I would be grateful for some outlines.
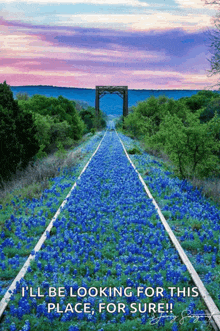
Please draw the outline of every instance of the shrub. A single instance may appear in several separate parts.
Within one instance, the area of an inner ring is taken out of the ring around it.
[[[29,97],[28,93],[24,92],[25,93],[19,92],[16,94],[16,99],[19,100],[28,100],[29,98]]]
[[[95,128],[91,128],[90,132],[94,135],[96,131],[96,129]]]
[[[58,148],[57,152],[55,153],[56,157],[63,159],[65,159],[65,158],[67,154],[66,150],[65,150],[63,145],[61,141],[60,140],[57,144],[57,148]]]
[[[138,118],[138,116],[136,112],[129,114],[124,120],[124,126],[125,130],[129,132],[132,137],[141,137],[145,132],[146,124]],[[117,129],[119,125],[118,123],[117,127]]]
[[[67,141],[69,146],[70,145],[74,142],[73,141],[70,137],[72,135],[71,130],[71,126],[65,121],[61,122],[57,122],[56,118],[54,116],[54,118],[48,115],[44,116],[37,113],[33,116],[35,117],[35,122],[37,129],[36,138],[40,147],[40,149],[38,153],[37,152],[37,157],[40,157],[42,151],[48,153],[51,151],[58,142],[60,142],[65,145]],[[45,153],[41,155],[45,157]]]
[[[180,99],[185,102],[186,106],[193,112],[195,112],[200,109],[207,106],[211,100],[219,97],[219,93],[206,90],[202,90],[204,91],[200,91],[196,94],[191,96],[192,97],[185,97]]]
[[[132,112],[126,117],[124,121],[124,125],[125,129],[132,133],[133,137],[138,137],[147,136],[149,137],[155,134],[158,130],[161,122],[164,116],[167,112],[166,105],[169,101],[168,97],[163,96],[156,98],[153,96],[143,101],[138,103],[137,107],[134,107]]]
[[[22,108],[22,109],[31,111],[31,112],[39,114],[43,116],[49,116],[52,118],[54,123],[60,123],[66,121],[70,127],[69,133],[69,137],[75,140],[79,140],[81,138],[84,128],[84,124],[79,115],[75,107],[75,103],[61,96],[57,98],[52,97],[48,97],[40,95],[35,95],[27,100],[19,100],[19,104]],[[50,119],[47,117],[47,123]]]
[[[87,105],[85,102],[80,102],[80,109],[78,103],[77,101],[78,109],[80,110],[79,114],[85,125],[84,133],[92,132],[91,131],[92,128],[98,129],[102,129],[106,127],[107,115],[100,110],[99,113],[99,115],[97,116],[95,108]]]
[[[141,155],[143,153],[136,147],[133,148],[128,150],[128,154],[135,155],[133,154],[137,154]]]
[[[64,122],[54,123],[53,121],[51,128],[51,143],[54,141],[58,142],[62,142],[61,143],[65,141],[67,137],[71,137],[72,135],[72,130],[71,126],[66,122],[68,121],[62,121]]]
[[[220,98],[216,98],[210,101],[210,102],[201,114],[200,117],[201,122],[204,123],[205,123],[211,120],[215,115],[216,112],[219,117],[220,115]]]
[[[218,167],[218,157],[213,153],[219,150],[220,144],[215,138],[216,130],[220,130],[220,121],[215,118],[208,123],[200,124],[199,117],[199,113],[194,113],[187,112],[185,121],[181,120],[178,116],[169,114],[165,116],[164,120],[160,127],[160,131],[151,139],[151,143],[158,146],[168,153],[171,160],[177,168],[178,173],[184,178],[188,176],[192,177],[194,175],[201,177],[212,175]]]
[[[39,146],[43,146],[41,145],[47,146],[50,144],[51,140],[51,129],[52,125],[54,122],[52,118],[48,115],[44,116],[40,114],[36,113],[37,114],[34,114],[36,129],[37,127],[37,131],[35,136],[38,142]]]
[[[80,114],[79,112],[81,118],[84,122],[86,126],[85,128],[85,132],[87,132],[91,131],[92,128],[94,128],[94,122],[95,114],[90,110],[84,109],[80,111]]]

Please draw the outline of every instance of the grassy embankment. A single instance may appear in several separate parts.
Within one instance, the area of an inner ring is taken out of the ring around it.
[[[26,198],[31,199],[40,197],[44,189],[49,188],[50,184],[50,178],[56,177],[62,169],[72,167],[80,161],[82,156],[80,149],[73,152],[74,148],[84,142],[89,138],[88,134],[93,135],[97,129],[103,129],[106,124],[104,115],[101,111],[98,120],[95,115],[95,109],[92,107],[83,107],[76,101],[71,101],[61,96],[57,98],[35,95],[30,98],[27,94],[18,93],[15,101],[9,85],[4,82],[0,87],[0,116],[1,120],[0,125],[1,156],[0,175],[0,203],[3,207],[12,200],[13,196],[18,194],[22,198]]]

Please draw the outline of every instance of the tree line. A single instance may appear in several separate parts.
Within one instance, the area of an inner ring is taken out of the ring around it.
[[[26,94],[18,93],[15,100],[9,85],[5,82],[0,85],[0,183],[4,180],[10,179],[11,175],[18,169],[24,168],[32,160],[45,156],[49,153],[53,152],[54,150],[72,146],[74,142],[80,140],[83,134],[90,132],[94,133],[97,128],[102,128],[106,126],[106,120],[104,115],[101,111],[97,118],[94,107],[83,108],[75,101],[71,101],[61,96],[57,98],[40,95],[35,95],[30,97]]]
[[[185,97],[175,101],[164,96],[156,98],[153,96],[142,102],[138,103],[124,120],[124,128],[130,135],[143,141],[147,150],[168,155],[175,167],[176,173],[182,178],[190,178],[195,177],[200,178],[215,177],[220,175],[220,97],[217,92],[207,91],[201,91],[190,97]]]

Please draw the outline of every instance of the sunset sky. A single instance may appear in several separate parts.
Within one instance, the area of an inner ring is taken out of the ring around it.
[[[13,86],[20,85],[49,85],[71,87],[95,88],[96,85],[127,85],[131,89],[200,89],[209,88],[217,82],[218,77],[208,77],[210,52],[209,45],[208,30],[213,27],[212,18],[215,14],[215,9],[211,6],[205,5],[205,0],[84,0],[28,0],[24,1],[0,0],[1,44],[0,63],[0,84],[4,81]]]

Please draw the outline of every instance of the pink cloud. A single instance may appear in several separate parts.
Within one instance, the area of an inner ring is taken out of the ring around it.
[[[81,28],[38,26],[16,22],[8,22],[2,19],[2,33],[0,40],[2,42],[0,71],[2,81],[6,80],[11,85],[53,85],[60,86],[93,87],[97,85],[129,85],[129,88],[181,88],[197,89],[206,86],[208,81],[206,71],[209,65],[206,56],[208,52],[205,42],[205,35],[201,32],[187,32],[182,29],[172,29],[161,31],[121,31],[109,29]],[[215,79],[209,79],[211,84]]]

